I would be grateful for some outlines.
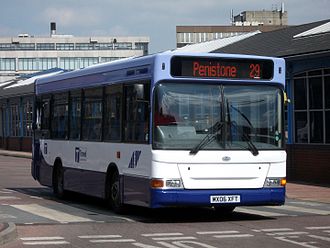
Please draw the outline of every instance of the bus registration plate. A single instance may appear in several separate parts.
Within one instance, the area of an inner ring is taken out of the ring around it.
[[[239,203],[240,201],[240,195],[212,195],[214,196],[210,196],[210,203]]]

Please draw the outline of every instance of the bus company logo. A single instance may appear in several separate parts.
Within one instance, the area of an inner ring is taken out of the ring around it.
[[[87,149],[85,148],[75,147],[75,162],[78,163],[82,161],[86,161],[87,159]]]
[[[227,162],[231,160],[231,157],[227,156],[223,156],[225,157],[222,157],[222,160],[225,162]]]
[[[128,168],[136,168],[141,154],[141,151],[134,151],[132,154]]]

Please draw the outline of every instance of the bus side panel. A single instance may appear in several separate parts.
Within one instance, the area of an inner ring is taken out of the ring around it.
[[[68,190],[98,197],[103,198],[105,197],[105,189],[106,173],[87,170],[76,169],[66,167],[64,173],[64,181],[65,185],[64,186],[66,190]]]

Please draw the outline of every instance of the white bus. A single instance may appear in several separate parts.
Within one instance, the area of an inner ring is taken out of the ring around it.
[[[286,167],[286,153],[284,147],[283,107],[284,103],[285,65],[284,59],[243,55],[166,52],[158,54],[106,63],[37,80],[35,84],[36,93],[32,172],[33,177],[43,185],[50,186],[58,197],[63,197],[67,190],[107,199],[114,211],[119,212],[128,204],[155,208],[185,206],[208,206],[223,212],[232,212],[236,206],[257,205],[282,205],[285,201]]]

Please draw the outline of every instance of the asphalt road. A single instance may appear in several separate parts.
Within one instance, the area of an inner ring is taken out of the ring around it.
[[[17,225],[18,238],[3,247],[115,247],[172,248],[181,247],[188,248],[203,247],[207,248],[218,247],[330,247],[330,204],[309,201],[293,200],[288,200],[285,206],[277,207],[239,207],[231,216],[219,216],[213,209],[201,208],[154,210],[136,207],[130,207],[127,215],[117,215],[107,208],[103,200],[70,193],[68,200],[59,200],[54,197],[51,189],[39,185],[30,175],[30,160],[28,159],[0,156],[0,222],[13,222]]]

